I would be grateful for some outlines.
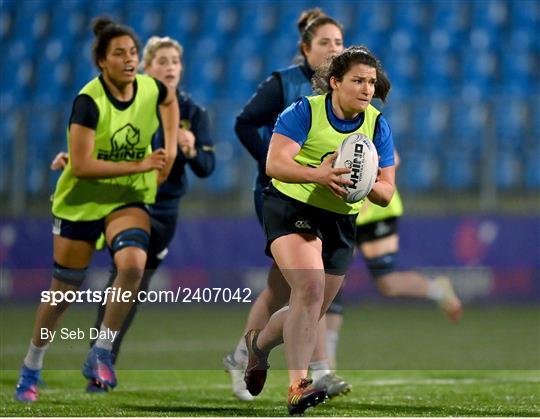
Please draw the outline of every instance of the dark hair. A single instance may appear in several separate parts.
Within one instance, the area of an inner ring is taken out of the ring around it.
[[[332,90],[330,83],[330,78],[334,77],[340,82],[353,65],[359,64],[363,64],[376,69],[377,76],[374,97],[379,99],[384,103],[391,88],[391,83],[386,74],[379,59],[365,46],[351,46],[342,51],[341,53],[333,57],[325,64],[318,68],[313,78],[314,90],[320,93],[326,93]]]
[[[327,24],[332,24],[339,28],[343,37],[343,29],[342,25],[332,18],[324,13],[319,7],[304,11],[300,16],[297,22],[297,27],[300,34],[299,49],[300,55],[305,56],[302,46],[303,44],[310,45],[318,29]]]
[[[134,31],[130,27],[117,23],[107,16],[101,16],[94,19],[92,23],[92,29],[95,36],[92,48],[92,52],[95,65],[101,71],[99,64],[99,61],[105,58],[106,56],[107,49],[112,39],[123,36],[128,36],[132,38],[138,51],[140,51],[140,43]]]

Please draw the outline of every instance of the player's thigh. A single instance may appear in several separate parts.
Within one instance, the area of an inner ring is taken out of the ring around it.
[[[89,264],[94,251],[95,242],[91,241],[77,240],[70,239],[59,235],[54,235],[53,238],[54,259],[56,263],[67,268],[80,269],[86,268]]]
[[[267,284],[268,290],[276,304],[284,305],[288,302],[290,295],[290,287],[274,260],[274,262],[269,272]]]
[[[361,246],[362,253],[365,258],[372,258],[389,253],[396,253],[399,249],[399,238],[397,234],[395,234],[382,238],[362,243]]]
[[[295,233],[282,236],[273,241],[271,247],[273,256],[283,275],[290,287],[293,294],[297,293],[308,294],[318,299],[318,295],[324,293],[324,283],[325,277],[324,266],[321,253],[322,251],[322,243],[319,238],[311,234],[302,234]]]

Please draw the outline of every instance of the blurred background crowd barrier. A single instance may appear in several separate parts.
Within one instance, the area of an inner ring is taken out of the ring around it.
[[[540,192],[540,2],[536,0],[314,1],[88,0],[1,0],[0,25],[1,64],[0,69],[0,194],[1,204],[0,245],[2,266],[13,269],[50,267],[49,198],[59,174],[49,171],[49,162],[58,151],[66,149],[65,132],[73,100],[79,89],[97,73],[91,59],[91,19],[104,13],[134,27],[143,43],[152,35],[170,36],[179,40],[185,47],[183,88],[210,111],[217,156],[216,172],[206,180],[191,179],[191,189],[182,202],[182,221],[163,275],[179,270],[192,273],[205,266],[205,283],[212,283],[207,272],[225,272],[238,279],[235,269],[243,269],[245,283],[250,283],[249,269],[267,267],[262,234],[254,218],[251,190],[255,165],[234,134],[234,119],[261,81],[274,70],[291,64],[297,50],[298,34],[294,23],[303,9],[317,6],[344,24],[346,45],[364,43],[381,59],[394,85],[384,112],[391,125],[402,162],[396,178],[405,202],[402,262],[404,266],[447,269],[460,268],[455,281],[469,272],[460,289],[480,287],[482,296],[496,296],[501,288],[520,299],[538,298],[540,278],[539,210]],[[1,295],[27,295],[16,290],[6,273]],[[236,261],[235,268],[212,264],[216,261]],[[362,285],[348,284],[362,293]]]

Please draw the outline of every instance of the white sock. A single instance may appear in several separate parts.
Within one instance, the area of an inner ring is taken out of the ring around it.
[[[339,334],[335,331],[327,329],[326,334],[326,345],[327,359],[329,360],[329,364],[332,369],[336,369],[336,363],[337,349],[339,338]]]
[[[38,370],[42,369],[44,356],[49,346],[49,343],[41,347],[36,347],[31,341],[28,350],[23,362],[26,367],[34,370]]]
[[[444,296],[446,290],[445,289],[438,281],[433,280],[429,280],[428,283],[428,287],[426,297],[429,299],[436,301],[440,301]]]
[[[312,362],[309,363],[309,369],[310,369],[312,373],[312,377],[313,381],[316,381],[328,374],[330,374],[330,368],[329,363],[327,359],[326,359],[318,361]]]
[[[245,341],[246,340],[242,337],[239,342],[234,352],[233,356],[236,362],[243,366],[247,365],[248,358],[248,354],[247,347]]]
[[[112,349],[114,340],[117,334],[102,323],[100,327],[100,330],[98,338],[95,343],[95,347],[105,349],[111,351]]]

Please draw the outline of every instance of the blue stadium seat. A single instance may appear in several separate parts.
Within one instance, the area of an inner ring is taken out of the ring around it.
[[[490,109],[488,105],[485,101],[473,101],[471,102],[456,102],[452,110],[450,123],[451,129],[450,137],[453,144],[460,149],[475,150],[479,150],[483,143],[485,135],[488,134],[489,115]]]
[[[412,115],[413,111],[412,107],[407,105],[408,102],[397,99],[392,96],[387,105],[382,107],[375,103],[376,108],[380,109],[391,128],[395,144],[399,151],[400,147],[408,136],[409,136],[412,130]]]
[[[100,73],[93,62],[91,52],[93,37],[87,34],[87,36],[78,41],[74,47],[74,51],[80,51],[80,53],[72,62],[72,87],[73,97],[75,97],[75,93],[79,91],[82,87]]]
[[[267,1],[249,2],[242,4],[241,8],[242,10],[238,25],[238,32],[251,35],[255,37],[264,37],[272,33],[277,30],[279,10],[278,9],[279,5],[274,2],[266,0]]]
[[[508,2],[504,0],[484,0],[480,2],[470,2],[471,8],[472,8],[471,21],[474,22],[474,26],[488,28],[500,31],[505,29],[508,24]]]
[[[427,152],[433,152],[440,147],[444,139],[448,136],[450,127],[451,113],[450,107],[446,101],[437,101],[433,100],[416,107],[412,115],[413,140],[417,146]]]
[[[83,35],[85,31],[90,32],[86,14],[84,8],[85,4],[84,1],[70,0],[61,0],[63,1],[58,1],[52,9],[49,34],[54,37],[62,39],[64,43],[73,43],[79,36]]]
[[[495,104],[494,108],[493,117],[496,129],[495,132],[499,145],[508,148],[517,148],[521,146],[528,131],[530,131],[529,120],[529,111],[527,102],[515,99],[509,99],[501,103]]]
[[[125,10],[124,21],[131,27],[132,27],[142,43],[144,44],[150,36],[157,35],[162,35],[161,30],[162,30],[161,21],[161,13],[154,3],[145,1],[146,2],[134,2]]]
[[[538,32],[536,30],[540,24],[540,4],[536,1],[509,1],[510,19],[514,28],[519,28],[532,33]]]
[[[393,5],[393,17],[394,15],[393,24],[406,31],[414,33],[415,32],[423,32],[429,23],[429,3],[419,0],[409,1],[395,2]]]
[[[501,189],[506,190],[513,190],[518,189],[523,186],[523,180],[522,171],[523,173],[521,154],[513,152],[509,150],[504,150],[497,153],[496,162],[495,178],[497,186]]]
[[[96,17],[104,15],[108,16],[114,19],[114,20],[122,22],[123,14],[123,0],[98,0],[94,1],[87,1],[88,6],[87,11],[89,19],[92,20]]]
[[[30,109],[32,110],[27,114],[26,125],[26,131],[28,147],[34,148],[40,151],[40,156],[45,157],[43,153],[48,157],[50,144],[52,143],[59,130],[58,119],[59,115],[55,108],[43,106],[40,104],[35,104]]]
[[[536,97],[530,101],[530,105],[531,115],[530,122],[532,126],[531,129],[531,135],[536,138],[538,143],[540,143],[540,100],[537,94]]]
[[[238,26],[240,19],[240,10],[241,6],[229,1],[221,1],[212,4],[212,7],[201,6],[202,11],[201,16],[201,28],[204,28],[204,34],[207,36],[216,36],[218,37],[229,36],[237,31]]]
[[[204,30],[199,30],[201,27],[201,11],[196,0],[187,0],[180,3],[172,1],[163,2],[163,25],[163,33],[174,38],[187,41],[189,39],[191,45],[193,37],[200,33],[204,33]]]
[[[451,35],[451,39],[455,36],[463,35],[468,29],[468,24],[470,16],[470,3],[459,0],[435,0],[431,6],[432,12],[431,25],[432,31],[438,28],[448,31]]]
[[[436,185],[438,173],[438,166],[437,161],[434,155],[426,152],[421,148],[415,149],[400,150],[401,162],[399,172],[399,181],[404,190],[423,192],[431,191]]]
[[[0,41],[2,44],[7,41],[11,33],[14,18],[13,17],[14,13],[3,6],[0,10]]]
[[[538,72],[538,57],[530,50],[523,49],[513,50],[509,55],[504,48],[500,53],[502,70],[501,93],[513,96],[524,97],[529,96],[532,85],[534,84],[535,76]]]
[[[14,35],[11,39],[9,44],[10,46],[6,52],[6,60],[10,62],[19,62],[23,60],[29,59],[33,57],[34,51],[36,48],[36,44],[33,39],[27,36]]]
[[[540,144],[537,144],[537,146],[528,151],[525,155],[524,164],[525,162],[524,172],[525,184],[528,188],[533,189],[536,191],[540,191],[540,163],[539,165],[540,157]]]
[[[31,198],[42,195],[47,192],[46,190],[47,184],[46,180],[48,176],[48,162],[45,162],[41,154],[43,150],[30,149],[27,153],[27,158],[25,176],[25,183],[26,191]]]
[[[399,53],[392,50],[388,49],[385,55],[381,59],[389,78],[392,83],[392,97],[402,99],[412,96],[417,90],[417,85],[420,66],[419,60],[416,54],[411,51],[409,52]]]
[[[303,11],[314,6],[306,1],[296,1],[284,3],[280,2],[276,4],[278,4],[280,9],[278,14],[277,29],[283,31],[290,31],[288,30],[294,31],[295,37],[290,39],[289,42],[293,40],[297,40],[299,36],[296,27],[296,23],[300,15]]]
[[[473,152],[444,150],[440,153],[441,167],[442,167],[441,176],[442,186],[450,190],[461,191],[470,190],[478,186],[480,175],[480,164],[478,160],[478,154]]]

